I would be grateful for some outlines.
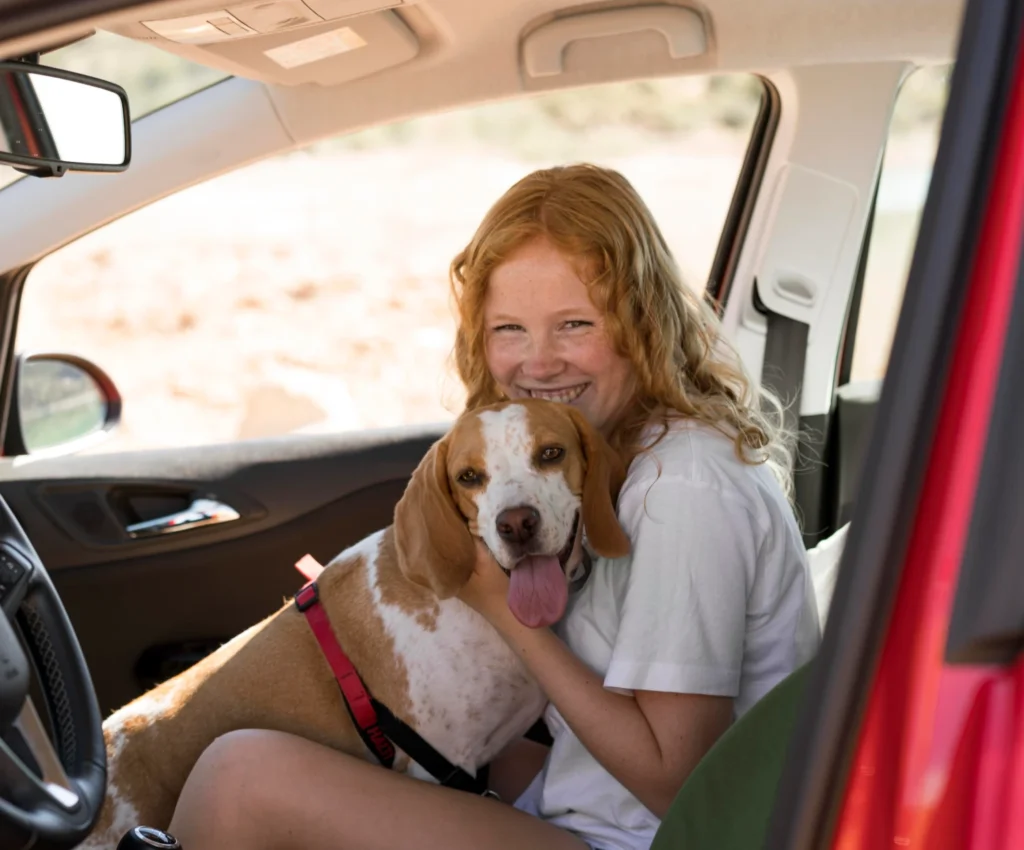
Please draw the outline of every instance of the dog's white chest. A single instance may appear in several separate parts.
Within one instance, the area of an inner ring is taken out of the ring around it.
[[[541,715],[547,698],[516,656],[486,620],[457,599],[441,600],[433,629],[424,627],[422,620],[401,608],[381,601],[379,592],[376,599],[386,629],[394,642],[395,652],[407,673],[414,728],[427,742],[454,763],[472,772],[476,766],[487,763],[510,741],[524,732]],[[371,588],[375,585],[374,567],[370,565]]]

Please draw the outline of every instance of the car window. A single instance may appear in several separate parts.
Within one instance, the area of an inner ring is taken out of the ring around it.
[[[851,382],[881,379],[885,375],[924,204],[930,182],[946,100],[951,66],[918,68],[904,81],[896,101],[880,174],[874,219],[866,264],[849,378]]]
[[[42,55],[40,64],[94,76],[118,84],[124,88],[128,96],[131,117],[134,121],[156,110],[228,77],[226,73],[188,60],[142,42],[99,30],[90,37]],[[24,176],[12,168],[0,166],[0,188],[10,184]]]
[[[634,183],[656,216],[690,286],[703,290],[760,103],[762,84],[756,77],[735,75],[628,82],[482,105],[374,128],[264,161],[180,192],[85,236],[41,261],[27,279],[18,332],[19,350],[64,350],[89,358],[108,371],[125,399],[121,427],[98,451],[154,449],[295,433],[330,432],[450,420],[459,411],[463,393],[448,364],[455,329],[449,305],[448,268],[490,205],[514,182],[536,167],[585,159],[617,168]]]

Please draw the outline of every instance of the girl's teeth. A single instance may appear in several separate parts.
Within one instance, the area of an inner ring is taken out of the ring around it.
[[[586,388],[587,385],[582,385],[567,390],[554,392],[548,391],[530,390],[531,397],[546,400],[562,403],[570,403],[580,396]]]

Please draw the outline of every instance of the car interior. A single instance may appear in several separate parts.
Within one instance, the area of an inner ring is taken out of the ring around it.
[[[448,110],[627,80],[737,73],[756,75],[762,84],[760,103],[713,259],[707,292],[751,375],[769,385],[788,403],[786,415],[801,430],[795,468],[795,500],[808,548],[827,543],[849,523],[882,379],[857,380],[850,371],[857,334],[873,317],[860,309],[886,144],[900,88],[917,68],[948,67],[955,56],[962,9],[958,0],[773,0],[708,0],[700,4],[603,2],[568,6],[551,0],[415,0],[276,0],[227,6],[189,0],[131,5],[29,32],[0,32],[0,57],[9,59],[54,51],[100,31],[136,41],[211,69],[224,78],[131,122],[130,164],[110,174],[67,173],[55,180],[26,175],[0,190],[0,273],[13,322],[4,328],[5,381],[22,380],[51,356],[16,350],[17,304],[44,258],[114,221],[205,182],[326,139]],[[46,569],[80,644],[103,716],[181,670],[278,608],[301,584],[293,566],[307,552],[324,564],[345,547],[388,524],[410,474],[447,422],[273,437],[168,449],[94,453],[89,439],[33,451],[16,401],[8,415],[0,493]],[[803,679],[796,679],[790,694],[758,708],[776,719],[739,725],[722,749],[746,758],[767,737],[788,737],[794,713],[777,705],[800,698]],[[100,434],[115,430],[131,409],[104,368],[72,354],[49,358],[85,371],[103,392]],[[711,768],[690,785],[691,809],[716,811],[723,790]],[[692,847],[711,840],[689,817]],[[834,572],[838,554],[833,546],[820,569]],[[771,774],[781,756],[765,753],[763,770]],[[260,214],[272,228],[277,211],[269,204]],[[819,594],[825,612],[834,574]],[[763,811],[770,811],[771,793],[763,792]]]

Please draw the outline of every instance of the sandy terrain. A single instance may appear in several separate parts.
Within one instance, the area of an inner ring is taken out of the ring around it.
[[[453,331],[448,301],[447,266],[488,207],[509,184],[538,164],[515,160],[482,147],[461,151],[419,147],[293,155],[262,163],[171,197],[84,238],[40,263],[28,280],[19,333],[19,349],[69,350],[93,359],[110,373],[126,400],[122,426],[100,451],[180,446],[314,430],[344,430],[448,419],[459,406],[462,391],[446,367]],[[690,284],[704,286],[744,145],[732,136],[688,143],[683,154],[674,147],[645,147],[642,155],[606,159],[634,182],[658,218]],[[887,329],[880,327],[878,343],[862,347],[866,374],[885,369]],[[878,303],[898,302],[901,271],[899,260],[889,262]]]

